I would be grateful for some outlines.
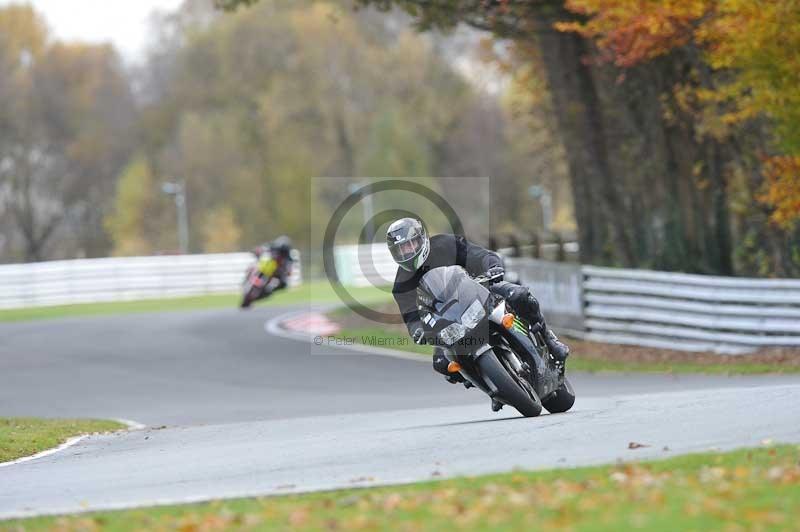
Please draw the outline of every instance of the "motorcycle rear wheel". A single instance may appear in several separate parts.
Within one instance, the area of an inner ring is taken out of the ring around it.
[[[542,402],[545,409],[546,409],[551,413],[562,413],[571,409],[575,401],[575,394],[571,384],[566,377],[565,377],[562,385],[546,400]]]
[[[531,389],[531,393],[522,388],[498,359],[495,353],[487,352],[478,359],[477,364],[484,379],[491,381],[497,389],[497,395],[520,412],[524,417],[535,417],[541,414],[542,404],[535,392]]]

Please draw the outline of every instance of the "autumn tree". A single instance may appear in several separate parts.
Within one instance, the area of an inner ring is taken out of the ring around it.
[[[532,155],[522,150],[509,160],[498,156],[490,166],[473,164],[512,150],[511,118],[494,98],[491,104],[437,53],[432,43],[415,32],[404,15],[391,20],[373,11],[354,12],[336,3],[267,1],[248,12],[202,15],[202,7],[192,2],[160,24],[161,31],[170,36],[153,49],[140,85],[147,99],[141,114],[142,142],[135,161],[122,176],[115,211],[108,219],[117,251],[137,249],[129,244],[145,241],[150,252],[174,248],[174,207],[158,202],[160,181],[180,179],[187,183],[192,251],[251,246],[279,233],[287,233],[300,244],[307,244],[311,231],[322,232],[314,220],[323,220],[349,192],[343,186],[318,191],[309,186],[312,176],[349,177],[354,181],[374,177],[419,177],[442,189],[430,176],[473,175],[500,175],[505,182],[530,176],[518,170],[532,165]],[[527,206],[508,202],[508,210],[496,209],[507,219],[532,220]],[[492,133],[476,138],[471,125],[482,121],[493,124]],[[146,227],[149,220],[164,221],[160,236]],[[476,237],[486,238],[489,227],[482,227]],[[376,212],[384,207],[381,197],[376,199]],[[360,228],[346,226],[356,238]],[[148,172],[138,171],[143,158]],[[142,193],[149,198],[124,199]],[[457,186],[443,192],[456,193]]]
[[[469,0],[361,0],[356,3],[385,9],[400,8],[415,18],[420,29],[451,28],[462,22],[511,42],[521,65],[539,73],[551,101],[558,134],[567,158],[583,261],[590,262],[711,273],[796,274],[797,232],[780,232],[768,223],[769,211],[758,206],[757,195],[775,206],[773,221],[792,218],[792,204],[775,197],[796,189],[796,180],[792,173],[770,173],[773,185],[762,196],[763,172],[759,159],[772,150],[770,135],[785,137],[796,109],[796,24],[783,36],[785,23],[797,19],[796,1],[777,2],[762,10],[762,3],[661,0],[543,0],[524,2]],[[765,100],[764,84],[785,87]],[[229,9],[252,1],[224,0],[217,3]],[[766,166],[774,172],[792,167],[784,161]],[[779,116],[768,105],[781,105]]]
[[[108,46],[59,43],[49,36],[45,24],[30,6],[11,5],[0,10],[0,97],[3,103],[0,113],[0,182],[4,187],[5,205],[14,228],[8,232],[12,240],[20,239],[25,260],[41,260],[50,256],[82,254],[92,256],[106,254],[109,244],[102,227],[104,211],[112,195],[116,176],[129,155],[133,114],[133,100],[117,54]]]
[[[699,140],[719,146],[718,167],[726,165],[725,175],[713,182],[711,187],[727,187],[740,196],[731,200],[732,208],[748,215],[739,217],[741,264],[753,263],[750,257],[771,252],[772,258],[756,266],[760,274],[772,270],[786,274],[797,271],[796,255],[800,206],[800,103],[800,71],[797,67],[797,54],[800,49],[800,4],[794,0],[785,0],[763,3],[728,0],[655,1],[643,2],[628,0],[567,0],[567,8],[586,17],[581,21],[556,25],[561,31],[572,31],[595,41],[600,49],[599,60],[612,62],[626,73],[630,68],[652,68],[653,64],[668,62],[686,65],[687,69],[674,86],[663,91],[675,103],[664,110],[665,114],[686,115]],[[762,211],[753,199],[759,199],[771,208],[769,214],[773,227],[765,227]],[[752,244],[757,239],[767,244],[759,246]]]

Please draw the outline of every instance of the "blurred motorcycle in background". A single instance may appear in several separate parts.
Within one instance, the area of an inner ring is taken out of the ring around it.
[[[240,306],[242,308],[249,308],[254,302],[268,297],[276,291],[287,287],[293,264],[296,260],[296,252],[292,247],[291,240],[285,236],[281,236],[271,243],[265,244],[257,247],[252,251],[257,258],[257,262],[248,268],[243,283],[243,296]]]

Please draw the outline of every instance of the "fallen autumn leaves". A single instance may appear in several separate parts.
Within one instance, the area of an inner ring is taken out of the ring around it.
[[[800,518],[800,446],[776,446],[725,453],[706,453],[647,463],[538,472],[525,472],[374,489],[350,490],[294,496],[223,501],[197,505],[146,509],[72,517],[37,519],[12,523],[23,530],[55,527],[61,530],[143,529],[156,530],[207,531],[239,529],[379,530],[389,528],[403,530],[436,530],[455,527],[482,530],[502,528],[526,529],[615,530],[636,527],[666,530],[724,528],[732,530],[791,528]]]

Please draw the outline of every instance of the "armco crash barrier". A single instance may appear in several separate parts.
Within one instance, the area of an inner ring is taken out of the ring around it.
[[[747,279],[583,266],[584,323],[587,338],[606,342],[674,348],[692,351],[712,351],[731,354],[744,353],[760,347],[779,346],[800,346],[800,280]]]

